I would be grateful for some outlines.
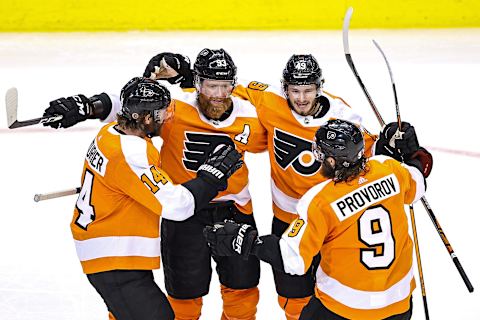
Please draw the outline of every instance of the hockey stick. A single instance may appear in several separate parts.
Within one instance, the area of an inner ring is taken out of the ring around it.
[[[38,118],[22,121],[17,121],[18,97],[18,92],[16,88],[11,88],[7,90],[5,97],[7,117],[8,127],[11,129],[33,125],[41,123],[48,123],[61,120],[64,117],[61,115],[50,117],[44,117]]]
[[[441,239],[450,255],[466,286],[469,292],[473,292],[474,289],[464,270],[445,235],[433,212],[433,211],[429,205],[425,196],[421,198],[422,203],[434,225]],[[345,16],[343,26],[343,36],[344,50],[347,61],[353,72],[369,101],[371,106],[377,117],[377,118],[382,126],[385,124],[377,109],[371,100],[370,96],[367,91],[357,71],[356,70],[351,57],[348,42],[348,31],[351,18],[353,12],[353,8],[349,8]]]
[[[352,60],[349,47],[348,34],[349,27],[351,18],[353,13],[353,8],[349,7],[345,15],[343,23],[343,43],[344,51],[347,62],[354,74],[367,99],[375,114],[379,122],[383,127],[385,123],[383,119],[375,105],[372,99],[358,73]]]
[[[415,251],[417,260],[417,266],[419,274],[422,295],[425,315],[426,320],[429,320],[429,314],[427,300],[426,291],[424,282],[423,271],[421,260],[419,243],[416,226],[415,219],[414,209],[413,204],[409,204],[409,209],[411,221],[414,240]],[[391,139],[395,139],[396,137],[401,138],[401,119],[396,88],[395,82],[393,77],[393,73],[387,58],[385,54],[378,43],[373,39],[374,46],[375,45],[382,55],[384,59],[387,66],[391,81],[394,98],[395,105],[396,109],[396,113],[398,125],[398,130]]]
[[[429,215],[437,230],[449,253],[467,288],[472,293],[474,289],[461,264],[456,256],[443,231],[435,217],[433,211],[428,204],[428,203],[424,195],[421,199],[423,205],[425,209]],[[391,69],[388,61],[383,51],[375,40],[372,40],[381,53],[387,65],[390,75],[395,101],[397,115],[397,119],[399,122],[399,129],[401,124],[396,88]]]
[[[70,189],[54,192],[39,194],[35,194],[34,199],[35,202],[57,198],[76,194],[80,193],[81,188],[77,186],[77,188]]]

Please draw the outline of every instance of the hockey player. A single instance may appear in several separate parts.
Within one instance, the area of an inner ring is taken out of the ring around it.
[[[199,54],[194,64],[195,90],[174,92],[176,116],[162,127],[161,136],[165,143],[161,151],[162,169],[168,172],[173,182],[179,184],[192,179],[210,152],[222,144],[233,146],[243,155],[244,152],[258,152],[266,149],[266,133],[257,118],[256,109],[250,102],[231,95],[236,83],[236,67],[229,54],[222,49],[216,50],[204,49]],[[166,288],[176,319],[198,319],[201,313],[202,297],[208,293],[211,277],[211,252],[203,237],[203,227],[228,218],[243,223],[255,224],[252,213],[251,198],[248,189],[248,169],[244,166],[229,179],[228,188],[219,194],[208,207],[189,219],[180,222],[169,219],[162,219],[161,230],[161,246]],[[223,310],[222,319],[254,320],[259,296],[257,287],[259,279],[260,269],[258,258],[252,256],[246,260],[239,257],[221,257],[215,258],[220,281],[223,301]],[[118,110],[118,98],[103,93],[88,99],[83,96],[81,109],[73,98],[64,99],[59,105],[53,102],[45,114],[60,114],[64,116],[62,120],[51,125],[55,127],[68,127],[88,118],[98,118],[108,121]],[[185,65],[185,60],[179,54],[168,57],[171,64],[177,63]],[[171,82],[178,81],[183,83],[190,79],[179,77]]]
[[[237,88],[236,93],[250,100],[256,106],[260,121],[268,133],[268,147],[271,170],[271,183],[274,217],[272,223],[272,233],[280,237],[296,217],[296,206],[302,195],[313,186],[326,179],[319,173],[320,164],[315,161],[311,149],[311,142],[315,134],[316,129],[330,119],[345,119],[360,125],[362,118],[341,99],[323,90],[324,79],[321,68],[315,58],[311,55],[293,55],[288,61],[283,71],[282,88],[278,89],[267,85],[251,82],[247,86]],[[273,269],[279,305],[284,309],[287,320],[298,320],[301,311],[308,302],[313,293],[315,269],[318,263],[318,257],[315,257],[311,269],[303,276],[292,276],[280,270]],[[368,154],[375,139],[365,130],[365,138],[367,142],[367,150]]]
[[[404,165],[390,157],[381,155],[367,159],[364,155],[364,140],[358,127],[346,120],[330,120],[317,130],[312,148],[316,159],[321,165],[320,172],[328,179],[312,188],[301,198],[297,206],[298,217],[281,237],[270,235],[258,237],[256,230],[245,224],[241,225],[231,222],[222,223],[205,229],[205,233],[214,253],[220,256],[237,255],[243,256],[254,255],[269,263],[275,268],[293,274],[303,274],[308,270],[313,257],[321,253],[321,262],[317,271],[315,294],[301,313],[300,320],[328,319],[332,320],[349,319],[363,320],[376,319],[402,320],[411,318],[411,294],[415,287],[412,263],[412,242],[408,234],[408,221],[404,209],[404,204],[410,204],[420,199],[425,190],[424,175],[428,175],[432,162],[431,155],[424,149],[419,147],[413,127],[403,123],[407,134],[396,141],[395,149],[390,148],[390,140],[398,127],[391,123],[380,137],[377,151],[381,154],[392,154],[397,158],[405,159]]]
[[[197,169],[196,178],[186,180],[181,184],[174,184],[164,170],[160,168],[160,157],[161,139],[156,136],[172,118],[174,107],[167,89],[155,81],[145,78],[134,78],[122,88],[122,105],[116,121],[105,125],[99,132],[88,148],[82,176],[82,187],[74,211],[71,228],[78,256],[87,278],[103,299],[112,315],[118,320],[143,320],[174,319],[174,313],[166,297],[154,281],[152,269],[159,269],[160,253],[159,217],[173,221],[182,221],[200,213],[219,192],[227,188],[227,178],[242,166],[241,155],[231,146],[221,146]],[[72,97],[72,101],[85,101],[86,97]],[[57,105],[63,102],[58,100]]]

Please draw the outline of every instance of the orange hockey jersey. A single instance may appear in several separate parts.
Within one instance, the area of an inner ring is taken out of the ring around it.
[[[197,104],[197,93],[172,89],[172,96],[175,100],[175,117],[162,128],[161,135],[165,142],[161,152],[162,162],[162,169],[168,172],[174,183],[182,183],[194,177],[199,166],[205,161],[208,154],[220,144],[234,145],[243,156],[245,152],[260,152],[266,150],[266,132],[258,120],[255,107],[248,101],[232,96],[233,108],[231,115],[223,121],[211,120],[207,119],[200,111]],[[229,178],[227,190],[220,193],[213,201],[220,201],[233,200],[241,212],[248,214],[252,213],[251,197],[248,188],[248,166],[244,165]]]
[[[238,85],[235,90],[236,94],[251,101],[256,107],[260,121],[268,133],[268,147],[271,169],[271,183],[273,206],[273,210],[276,217],[285,222],[289,223],[296,218],[296,206],[301,196],[313,186],[325,180],[319,173],[320,163],[315,160],[311,148],[312,142],[317,128],[328,120],[336,118],[350,121],[360,125],[362,120],[342,99],[325,92],[321,98],[323,109],[319,117],[307,116],[301,116],[291,110],[283,94],[280,90],[259,82],[251,82]],[[368,134],[364,134],[366,145],[367,155],[370,155],[370,150],[375,138]]]
[[[370,171],[348,183],[335,183],[330,179],[317,185],[308,191],[301,199],[298,206],[299,218],[292,223],[280,240],[280,245],[285,272],[293,274],[303,274],[308,269],[313,257],[320,252],[321,260],[316,276],[316,295],[328,309],[343,317],[359,320],[383,319],[389,316],[405,312],[409,309],[410,296],[415,286],[412,263],[412,242],[408,233],[408,221],[403,204],[410,204],[418,200],[425,192],[424,178],[418,169],[400,163],[390,157],[376,156],[369,159],[367,165]]]
[[[137,136],[121,134],[114,128],[116,121],[103,127],[89,147],[86,155],[82,177],[82,187],[74,211],[71,227],[77,253],[82,265],[83,271],[88,274],[117,269],[136,269],[147,270],[159,268],[160,260],[159,215],[172,220],[185,220],[194,214],[194,197],[187,189],[180,185],[173,184],[165,172],[159,168],[160,158],[161,138],[144,139]]]

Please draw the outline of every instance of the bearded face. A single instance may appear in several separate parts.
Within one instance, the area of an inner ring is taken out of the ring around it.
[[[323,176],[329,179],[331,179],[335,178],[335,169],[334,164],[331,164],[327,159],[329,158],[325,158],[322,163],[321,165],[320,172]]]
[[[231,107],[232,103],[230,96],[232,92],[234,87],[232,81],[224,80],[212,80],[204,79],[197,87],[199,102],[200,111],[207,117],[211,119],[217,120]]]

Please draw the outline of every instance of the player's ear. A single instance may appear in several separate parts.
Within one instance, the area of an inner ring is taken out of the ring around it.
[[[334,158],[332,157],[327,157],[326,160],[332,167],[335,167],[336,162]]]
[[[147,125],[152,123],[153,122],[153,118],[151,114],[149,113],[145,115],[143,120],[144,124],[148,124]]]

